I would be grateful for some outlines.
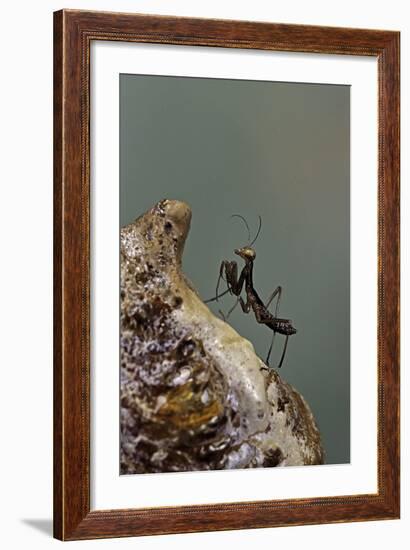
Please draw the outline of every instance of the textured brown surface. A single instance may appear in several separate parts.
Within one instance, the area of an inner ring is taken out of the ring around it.
[[[399,36],[397,32],[193,19],[65,10],[55,13],[54,111],[55,119],[54,179],[55,185],[54,221],[55,250],[54,303],[54,402],[54,535],[61,540],[246,528],[391,518],[399,518],[399,165]],[[379,88],[379,176],[378,387],[378,494],[372,495],[180,507],[144,510],[90,511],[89,498],[89,133],[89,46],[92,39],[198,45],[375,56],[378,60]]]

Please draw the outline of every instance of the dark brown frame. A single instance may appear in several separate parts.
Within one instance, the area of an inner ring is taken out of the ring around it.
[[[54,14],[54,330],[54,536],[66,540],[265,527],[399,518],[400,505],[399,446],[399,46],[399,32],[247,22],[151,16],[145,15],[63,10]],[[237,48],[375,56],[378,61],[379,112],[378,231],[378,494],[347,495],[329,498],[318,498],[140,509],[91,511],[89,493],[89,427],[90,423],[89,360],[89,226],[90,222],[89,199],[90,190],[89,169],[89,93],[90,45],[92,40],[125,41]]]

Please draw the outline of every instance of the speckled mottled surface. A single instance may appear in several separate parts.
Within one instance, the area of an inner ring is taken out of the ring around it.
[[[303,398],[274,371],[261,370],[263,363],[257,356],[251,343],[242,337],[228,324],[214,316],[181,271],[181,257],[191,221],[191,210],[184,202],[164,200],[121,231],[121,474],[315,464],[323,463],[323,453],[317,428],[310,410]]]

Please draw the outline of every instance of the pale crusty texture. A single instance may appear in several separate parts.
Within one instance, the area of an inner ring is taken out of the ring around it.
[[[181,258],[191,219],[189,205],[179,201],[163,200],[121,231],[121,474],[319,464],[323,463],[323,453],[318,430],[311,412],[304,399],[273,370],[260,370],[264,365],[255,352],[251,343],[242,337],[228,324],[214,316],[181,271]]]

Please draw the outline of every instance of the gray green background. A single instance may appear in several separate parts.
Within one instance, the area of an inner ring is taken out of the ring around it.
[[[259,214],[263,221],[262,231],[255,245],[256,255],[254,274],[255,287],[264,301],[278,284],[284,286],[279,315],[292,319],[298,333],[291,337],[281,376],[301,392],[311,407],[320,428],[328,464],[350,462],[350,278],[349,217],[350,87],[331,85],[132,75],[120,75],[120,225],[128,224],[162,198],[183,200],[192,207],[193,217],[183,261],[184,270],[204,299],[213,297],[221,259],[237,259],[232,249],[247,244],[247,231],[240,221],[229,217],[237,212],[247,219],[253,234],[257,228]],[[272,332],[257,323],[252,314],[245,315],[238,306],[229,322],[253,344],[258,354],[265,359]],[[282,350],[283,337],[277,335],[271,364],[276,366]],[[221,300],[220,306],[226,312],[235,300],[229,296]],[[210,306],[216,313],[219,306]]]

